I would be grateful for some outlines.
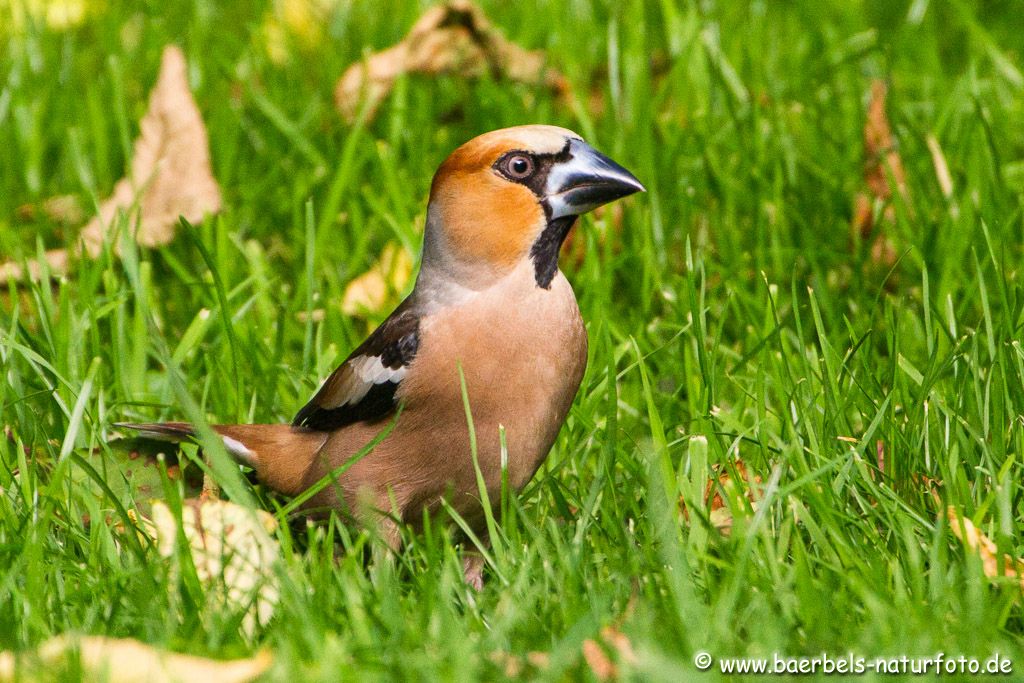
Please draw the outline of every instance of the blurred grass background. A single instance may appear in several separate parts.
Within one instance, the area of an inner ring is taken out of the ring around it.
[[[1018,2],[482,2],[485,12],[510,40],[545,53],[573,86],[569,100],[500,79],[403,78],[370,124],[347,126],[333,107],[333,84],[348,65],[401,39],[427,4],[313,1],[145,3],[0,0],[0,256],[18,259],[75,241],[75,229],[18,209],[70,193],[92,208],[123,174],[164,44],[179,43],[187,54],[193,91],[209,131],[214,173],[225,195],[225,211],[163,248],[84,262],[51,286],[17,284],[0,296],[0,424],[0,647],[24,649],[63,631],[131,636],[179,650],[227,658],[267,645],[277,656],[271,678],[333,679],[347,672],[382,678],[476,679],[517,673],[547,679],[594,677],[581,645],[593,638],[625,677],[672,680],[693,675],[692,655],[843,654],[1009,653],[1024,668],[1020,582],[984,577],[979,561],[949,534],[946,505],[970,517],[1009,555],[1021,557],[1024,350],[1021,346],[1024,178],[1024,16]],[[182,417],[181,403],[193,398],[210,421],[286,421],[369,328],[337,306],[347,283],[371,265],[389,240],[417,253],[430,176],[451,149],[482,131],[534,121],[568,126],[633,171],[650,190],[625,204],[620,234],[609,216],[584,218],[578,232],[586,258],[564,264],[590,326],[591,359],[580,395],[548,464],[509,509],[484,592],[473,596],[461,584],[459,562],[443,528],[410,539],[397,567],[364,568],[361,548],[376,541],[341,528],[284,527],[283,599],[274,622],[250,639],[239,631],[238,615],[201,615],[198,586],[174,580],[152,551],[132,552],[114,525],[79,523],[138,505],[140,492],[129,485],[98,494],[82,483],[76,453],[101,469],[118,454],[107,445],[113,420]],[[850,229],[855,197],[865,191],[864,113],[874,78],[889,83],[888,114],[906,173],[907,195],[895,194],[884,229],[899,258],[879,265]],[[766,482],[756,512],[734,499],[735,527],[728,538],[712,529],[701,501],[711,465],[740,459]],[[952,193],[944,195],[927,138],[933,136],[951,173]],[[633,657],[601,639],[606,626],[626,635]],[[223,284],[228,311],[220,308],[214,271]]]

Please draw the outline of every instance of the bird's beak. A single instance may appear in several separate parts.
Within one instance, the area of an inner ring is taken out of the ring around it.
[[[546,183],[546,200],[551,210],[551,219],[580,215],[602,205],[637,192],[645,191],[644,186],[628,170],[579,139],[572,139],[569,144],[570,159],[557,163],[552,167]]]

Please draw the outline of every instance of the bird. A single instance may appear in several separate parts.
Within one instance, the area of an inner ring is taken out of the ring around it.
[[[330,478],[303,506],[311,514],[334,511],[377,530],[391,548],[400,548],[402,524],[417,529],[426,515],[450,505],[482,539],[487,537],[477,473],[492,498],[499,495],[503,480],[514,492],[523,489],[544,462],[568,414],[584,375],[588,351],[587,333],[572,286],[559,268],[559,250],[579,216],[600,206],[646,189],[634,175],[568,129],[546,125],[525,125],[486,132],[457,147],[438,168],[431,183],[419,271],[412,291],[324,382],[290,424],[212,425],[230,456],[254,470],[258,481],[285,496],[296,496]],[[145,437],[173,441],[196,439],[196,430],[188,423],[116,423]],[[476,587],[482,585],[482,561],[465,561],[466,580]]]

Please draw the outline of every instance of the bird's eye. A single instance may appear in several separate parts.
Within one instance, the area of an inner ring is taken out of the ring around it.
[[[517,154],[508,158],[505,163],[505,169],[510,178],[518,180],[524,179],[530,176],[534,172],[535,166],[533,159],[527,155]]]

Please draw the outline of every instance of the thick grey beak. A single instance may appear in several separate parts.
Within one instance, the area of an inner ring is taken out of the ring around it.
[[[555,164],[550,171],[545,188],[547,203],[551,210],[551,219],[583,214],[597,207],[637,192],[645,191],[644,186],[628,170],[579,139],[572,139],[569,144],[570,160]]]

